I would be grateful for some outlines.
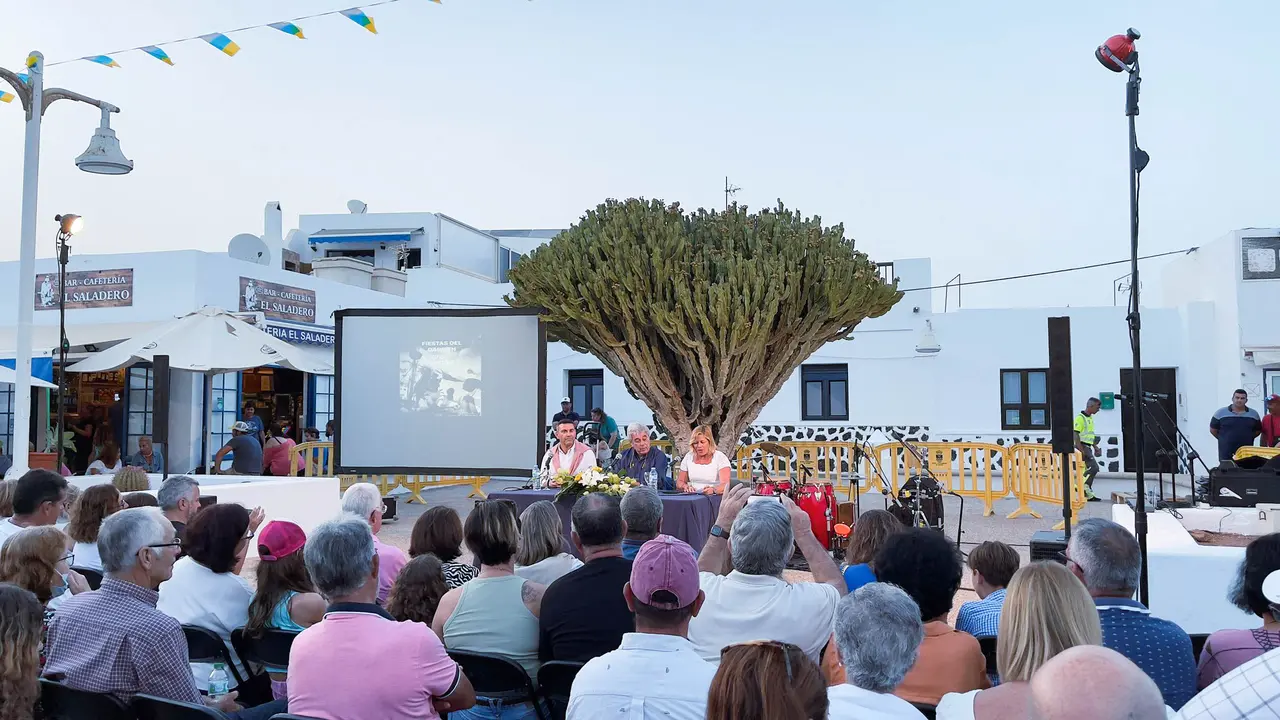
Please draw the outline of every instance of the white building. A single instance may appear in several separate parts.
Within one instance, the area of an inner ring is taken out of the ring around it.
[[[332,313],[339,308],[493,306],[512,290],[505,273],[515,261],[555,235],[557,230],[481,231],[439,213],[368,213],[354,200],[348,213],[299,216],[299,227],[284,235],[278,203],[268,203],[262,240],[240,236],[229,253],[184,252],[71,256],[71,281],[114,290],[79,294],[67,313],[73,360],[151,325],[206,305],[264,313],[269,331],[289,341],[327,347],[332,345]],[[1046,318],[1067,315],[1073,322],[1073,389],[1078,408],[1091,396],[1120,391],[1130,356],[1124,307],[971,309],[936,313],[929,290],[910,291],[887,315],[862,323],[852,339],[829,344],[802,365],[763,410],[749,434],[754,439],[886,439],[889,428],[917,438],[983,440],[1004,443],[1048,439]],[[1147,272],[1142,336],[1145,390],[1169,396],[1151,406],[1147,467],[1156,469],[1155,451],[1174,446],[1185,456],[1170,427],[1174,421],[1212,465],[1217,452],[1207,422],[1238,386],[1248,390],[1260,412],[1263,392],[1280,392],[1280,326],[1267,320],[1267,310],[1280,304],[1280,230],[1240,230]],[[247,397],[266,412],[292,417],[299,426],[323,427],[332,414],[332,378],[270,369],[216,377],[214,433],[224,435]],[[652,423],[652,415],[595,359],[554,343],[548,350],[547,414],[557,411],[561,396],[571,396],[579,413],[601,405],[620,423]],[[116,377],[80,377],[66,401],[72,413],[119,395],[127,451],[151,428],[150,370],[144,364]],[[171,469],[190,470],[200,458],[203,378],[175,374],[172,387]],[[1096,420],[1106,448],[1106,471],[1131,471],[1125,404],[1119,402]],[[36,349],[46,359],[57,349],[57,312],[46,312],[49,292],[41,299],[44,274],[57,272],[54,260],[37,262]],[[881,268],[905,290],[933,285],[929,259],[903,259]],[[14,306],[0,305],[0,358],[13,358]],[[13,387],[0,384],[0,437],[7,451],[11,435]],[[33,403],[36,428],[55,414],[42,391]],[[0,287],[16,288],[17,263],[0,264]],[[928,355],[916,351],[928,322],[940,349]],[[48,377],[48,359],[39,368]]]

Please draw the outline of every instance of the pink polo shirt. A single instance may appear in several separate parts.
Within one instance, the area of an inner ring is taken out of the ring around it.
[[[432,704],[432,697],[445,697],[453,692],[462,676],[460,667],[450,659],[441,641],[426,624],[396,621],[378,606],[353,603],[332,604],[321,622],[306,629],[292,643],[288,673],[288,703],[291,713],[321,720],[407,720],[411,718],[440,718]]]
[[[382,543],[375,534],[374,540],[376,552],[379,559],[379,584],[377,598],[379,603],[384,605],[391,589],[399,573],[407,563],[409,559],[404,551],[395,546]]]

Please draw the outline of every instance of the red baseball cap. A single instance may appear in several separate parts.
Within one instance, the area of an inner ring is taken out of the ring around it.
[[[289,521],[277,520],[268,523],[258,536],[259,559],[264,562],[273,562],[284,558],[302,549],[306,541],[305,533],[301,527]]]
[[[1266,400],[1267,403],[1280,401],[1280,395],[1272,394],[1267,397]]]
[[[634,559],[630,582],[631,590],[639,602],[659,609],[674,609],[686,607],[696,601],[700,588],[696,557],[691,547],[683,541],[668,535],[659,535],[643,544]],[[665,591],[677,598],[675,603],[653,601],[653,595],[660,591]]]

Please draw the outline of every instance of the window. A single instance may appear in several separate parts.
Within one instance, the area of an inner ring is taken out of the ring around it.
[[[122,454],[131,454],[137,452],[137,440],[140,436],[153,434],[154,373],[150,366],[135,365],[128,369],[127,384],[127,398],[126,409],[127,413],[125,447],[120,450]]]
[[[354,250],[327,250],[324,257],[345,257],[355,259],[372,264],[374,263],[375,253],[374,249],[358,249]]]
[[[405,250],[403,255],[398,257],[398,265],[400,270],[403,270],[421,267],[421,248],[409,248]]]
[[[508,275],[509,271],[523,255],[504,247],[499,247],[499,276],[498,281],[503,283],[508,282]]]
[[[1280,255],[1280,237],[1243,237],[1241,241],[1242,263],[1242,280],[1261,280],[1280,279],[1280,263],[1278,259]]]
[[[328,441],[332,439],[324,436],[325,425],[334,418],[335,413],[334,400],[334,378],[330,375],[312,375],[311,379],[312,385],[312,399],[310,403],[310,414],[307,426],[316,428],[320,433],[320,441]]]
[[[1001,425],[1004,430],[1047,430],[1049,426],[1048,383],[1048,369],[1025,369],[1023,370],[1001,370]]]
[[[802,396],[802,420],[848,420],[848,364],[832,364],[830,365],[802,365],[801,370]]]
[[[214,453],[228,442],[231,436],[230,428],[240,417],[240,373],[232,372],[217,375],[212,378],[212,424],[210,429],[212,446],[209,454]]]
[[[568,395],[572,401],[572,409],[585,419],[589,418],[591,410],[596,407],[604,407],[603,376],[603,370],[571,370],[568,374]]]
[[[891,284],[895,281],[894,266],[893,262],[881,262],[876,265],[878,274],[882,282],[886,284]]]
[[[12,454],[11,443],[13,435],[14,420],[15,386],[11,384],[0,384],[0,454]]]

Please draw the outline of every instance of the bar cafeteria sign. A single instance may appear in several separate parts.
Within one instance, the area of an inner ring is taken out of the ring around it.
[[[240,277],[240,312],[261,312],[268,318],[308,323],[314,323],[316,311],[316,295],[313,290],[272,283],[252,278]]]
[[[66,301],[65,306],[67,310],[80,309],[122,307],[133,306],[133,269],[109,269],[107,270],[67,272]],[[36,275],[34,306],[36,310],[58,310],[60,298],[57,272]]]

